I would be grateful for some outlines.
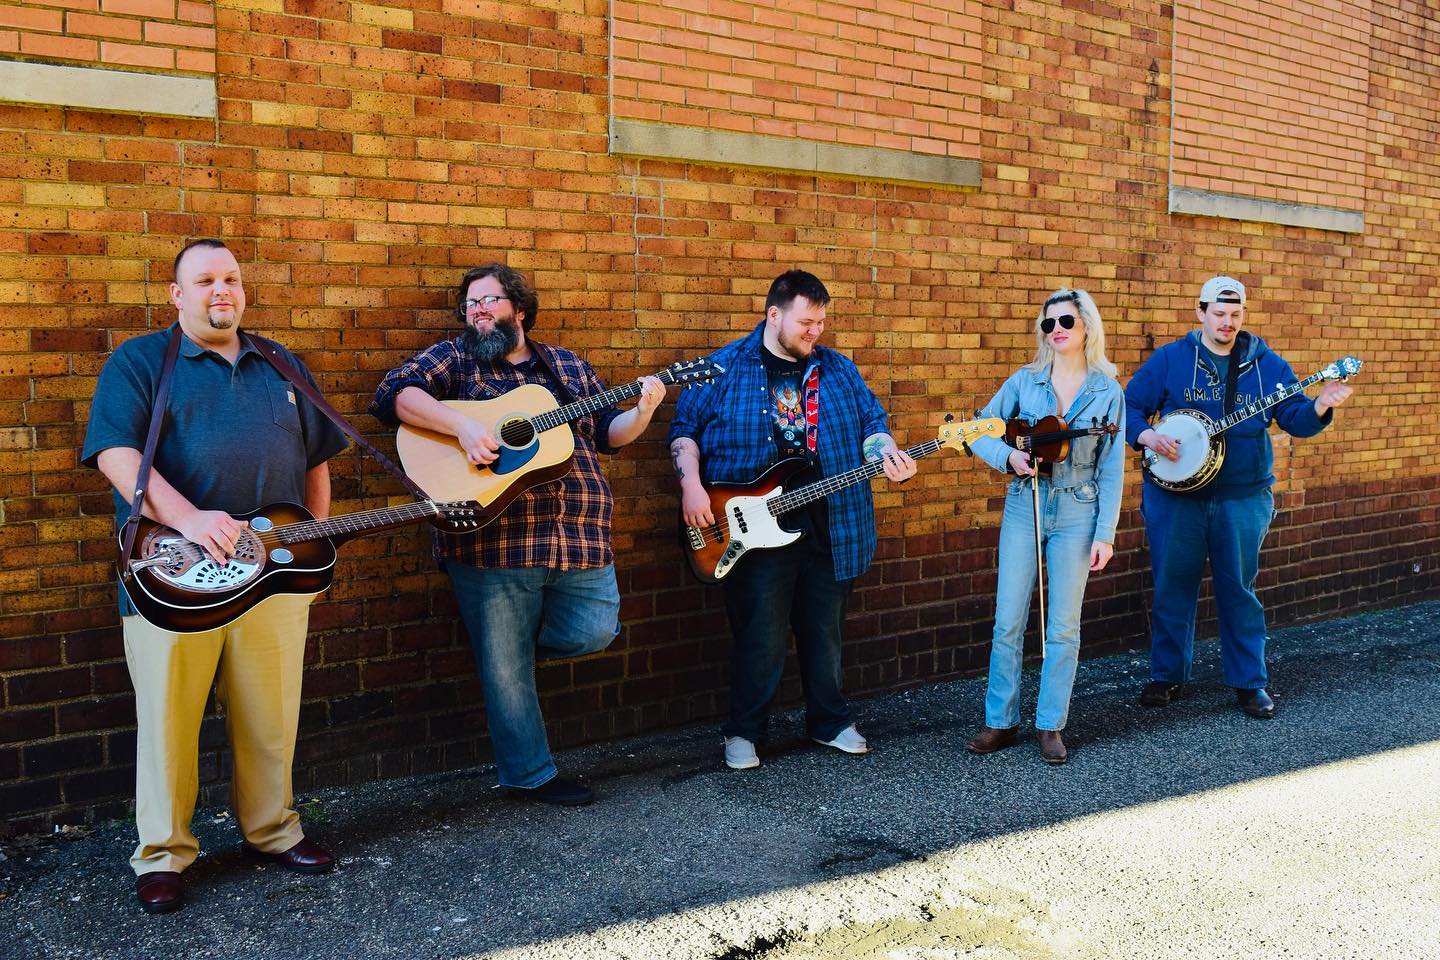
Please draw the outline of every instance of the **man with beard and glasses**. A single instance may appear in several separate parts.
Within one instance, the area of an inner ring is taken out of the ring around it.
[[[914,475],[917,466],[888,433],[886,414],[851,359],[817,343],[824,330],[829,293],[817,276],[793,269],[772,281],[763,318],[750,334],[719,349],[711,358],[728,373],[710,389],[682,393],[670,432],[672,458],[681,489],[683,523],[704,528],[716,523],[706,486],[717,483],[748,483],[782,458],[805,458],[810,464],[804,474],[785,483],[786,489],[846,472],[870,460],[882,460],[885,476],[900,483]],[[805,698],[807,734],[819,743],[853,755],[869,751],[841,689],[841,630],[853,580],[865,572],[877,547],[871,485],[852,484],[785,517],[784,523],[807,534],[787,547],[750,552],[721,583],[733,638],[729,721],[723,726],[725,763],[734,770],[758,767],[757,745],[764,737],[770,704],[781,682],[789,633],[794,630]]]
[[[612,495],[596,453],[614,453],[645,430],[666,389],[656,377],[646,377],[636,407],[624,413],[610,405],[570,422],[575,441],[573,468],[565,477],[527,489],[477,534],[436,535],[435,556],[451,579],[481,675],[490,735],[496,756],[499,784],[517,795],[552,804],[578,807],[595,799],[588,787],[559,775],[549,749],[535,685],[535,660],[580,656],[605,649],[618,633],[619,596],[611,545]],[[528,338],[538,314],[538,297],[519,272],[500,263],[470,269],[459,282],[457,316],[466,325],[463,334],[428,348],[390,372],[379,386],[370,412],[389,425],[403,423],[455,437],[471,462],[480,467],[496,461],[500,444],[491,424],[466,417],[440,400],[491,400],[525,384],[540,384],[564,404],[607,390],[590,365],[573,352]]]
[[[135,693],[137,724],[135,823],[140,841],[130,860],[140,905],[147,914],[173,911],[184,904],[182,873],[195,861],[200,847],[191,827],[200,776],[197,747],[208,698],[213,685],[232,748],[231,806],[248,854],[299,873],[323,873],[334,866],[331,855],[305,836],[293,803],[291,772],[297,734],[310,596],[272,595],[224,627],[200,633],[175,634],[139,617],[122,584],[118,592],[126,660]],[[233,556],[247,524],[235,516],[275,502],[301,502],[318,519],[328,515],[331,488],[328,460],[348,445],[342,432],[280,373],[240,329],[246,301],[238,260],[220,240],[204,239],[189,243],[176,255],[171,293],[181,335],[147,486],[142,514],[181,533],[220,566]],[[175,327],[121,342],[107,362],[97,383],[82,454],[83,463],[98,468],[113,485],[117,524],[123,525],[130,514],[166,353]],[[302,362],[282,349],[285,360],[314,385]]]

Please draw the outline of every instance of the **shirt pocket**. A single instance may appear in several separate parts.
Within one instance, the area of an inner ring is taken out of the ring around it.
[[[300,436],[302,431],[297,399],[293,387],[289,382],[277,381],[268,381],[267,386],[269,394],[274,424],[294,436]]]
[[[1072,468],[1080,468],[1089,469],[1093,468],[1098,458],[1098,450],[1099,442],[1102,438],[1098,436],[1085,436],[1074,439],[1071,444],[1070,461]]]

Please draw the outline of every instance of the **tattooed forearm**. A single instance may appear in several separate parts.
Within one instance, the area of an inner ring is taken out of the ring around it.
[[[671,446],[671,456],[674,472],[678,479],[683,480],[687,477],[686,467],[698,469],[699,461],[699,448],[690,438],[681,437],[676,439]]]
[[[882,458],[887,446],[888,435],[883,434],[875,434],[865,439],[862,450],[865,460],[877,460]]]

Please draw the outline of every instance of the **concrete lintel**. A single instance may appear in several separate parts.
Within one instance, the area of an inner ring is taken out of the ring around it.
[[[24,103],[214,119],[219,114],[216,84],[213,77],[187,77],[22,61],[0,60],[0,100]]]
[[[1357,234],[1364,232],[1364,212],[1322,206],[1285,203],[1244,197],[1210,191],[1172,186],[1169,191],[1169,212],[1286,225]]]
[[[981,183],[981,164],[977,161],[927,155],[891,149],[830,144],[810,141],[692,127],[614,119],[611,124],[610,153],[724,165],[748,166],[795,172],[838,175],[869,179],[962,187],[978,187]]]

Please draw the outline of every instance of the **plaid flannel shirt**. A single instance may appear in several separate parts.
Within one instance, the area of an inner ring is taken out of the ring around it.
[[[613,497],[596,452],[617,452],[608,442],[609,425],[620,412],[613,406],[589,413],[569,424],[575,438],[574,463],[568,475],[532,488],[519,495],[500,516],[475,533],[456,535],[435,533],[435,555],[439,561],[451,560],[480,567],[547,567],[563,570],[600,567],[612,563],[611,532]],[[431,346],[388,373],[379,386],[369,412],[388,425],[399,425],[394,402],[404,387],[419,387],[438,400],[490,400],[526,383],[537,383],[558,396],[559,392],[537,359],[517,367],[502,359],[487,363],[478,361],[462,348],[460,337]],[[606,389],[591,366],[572,351],[531,341],[531,351],[543,351],[575,400],[600,394]]]
[[[667,443],[684,436],[694,441],[701,451],[701,480],[706,484],[725,482],[749,483],[780,458],[775,441],[767,375],[762,358],[764,322],[760,323],[752,333],[715,351],[710,358],[727,368],[725,376],[709,386],[685,390],[678,401]],[[830,348],[816,346],[807,370],[819,366],[818,457],[821,477],[833,476],[863,464],[864,438],[889,431],[885,412],[852,361]],[[835,577],[841,580],[856,578],[866,571],[877,547],[871,484],[859,481],[827,497]]]

